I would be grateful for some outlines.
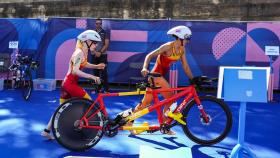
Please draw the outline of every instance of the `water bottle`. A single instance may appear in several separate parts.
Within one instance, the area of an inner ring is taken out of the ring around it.
[[[120,113],[119,115],[123,117],[124,118],[132,114],[133,112],[132,108],[130,108]]]
[[[170,107],[170,111],[172,111],[172,112],[176,109],[178,105],[177,102],[176,102],[172,103],[172,105]]]
[[[168,113],[173,113],[177,107],[178,106],[177,102],[176,102],[172,103],[173,104],[169,107],[169,111],[168,109],[164,114],[167,118],[168,117]]]

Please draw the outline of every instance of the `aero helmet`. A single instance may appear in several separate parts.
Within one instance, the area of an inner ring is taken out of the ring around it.
[[[77,38],[82,41],[83,41],[83,42],[87,40],[96,41],[98,42],[101,41],[101,37],[100,36],[96,31],[92,30],[87,30],[85,31],[80,34],[79,34]]]
[[[191,30],[187,27],[185,26],[178,26],[171,28],[167,33],[168,35],[172,35],[176,36],[180,39],[190,39],[190,38],[192,34]]]

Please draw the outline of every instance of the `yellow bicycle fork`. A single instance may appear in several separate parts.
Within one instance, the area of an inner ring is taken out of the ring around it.
[[[143,132],[149,130],[155,129],[155,126],[149,126],[148,122],[144,122],[142,125],[138,126],[124,126],[123,125],[122,130],[131,130],[129,131],[135,130],[138,134]],[[149,111],[148,108],[146,108],[142,110],[132,114],[125,119],[127,120],[125,121],[130,122],[136,119],[145,115],[150,112]],[[167,116],[175,120],[181,124],[186,125],[186,122],[182,120],[183,115],[180,113],[172,113],[171,111],[167,113]],[[121,92],[120,91],[119,96],[138,95],[141,95],[146,93],[146,91],[142,91],[139,89],[136,90],[138,91],[130,92]]]
[[[148,130],[152,130],[155,129],[156,126],[149,126],[148,122],[144,122],[142,125],[138,126],[128,126],[130,125],[124,126],[123,125],[122,130],[126,130],[135,131],[134,134],[139,134]],[[150,113],[149,112],[148,108],[146,108],[142,110],[135,113],[134,113],[126,118],[127,121],[129,122],[134,120],[148,113]],[[183,116],[181,113],[172,113],[171,111],[169,112],[168,112],[167,116],[175,120],[181,124],[186,125],[186,122],[182,120]],[[157,127],[159,128],[158,125]]]

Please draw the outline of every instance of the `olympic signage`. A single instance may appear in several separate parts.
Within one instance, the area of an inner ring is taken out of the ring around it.
[[[18,49],[18,41],[10,41],[9,44],[9,48],[12,49]]]

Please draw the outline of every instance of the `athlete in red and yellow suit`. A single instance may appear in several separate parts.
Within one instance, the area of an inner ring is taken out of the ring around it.
[[[82,87],[78,86],[78,78],[80,77],[87,78],[93,80],[98,84],[100,82],[100,78],[84,72],[80,70],[84,69],[82,68],[99,69],[104,69],[105,65],[105,64],[102,63],[97,65],[91,64],[87,62],[87,58],[89,49],[92,51],[94,51],[97,45],[97,43],[89,40],[82,42],[78,39],[76,46],[76,48],[73,54],[70,59],[68,71],[64,80],[62,84],[60,102],[60,104],[73,97],[80,97],[84,98],[91,99],[90,97]],[[42,131],[41,135],[49,139],[54,139],[54,138],[50,133],[51,128],[52,124],[52,117],[51,117],[46,128]]]
[[[87,62],[87,58],[88,52],[78,48],[73,54],[70,60],[67,74],[62,84],[61,90],[60,103],[62,103],[66,100],[70,98],[77,97],[89,99],[91,99],[87,92],[81,87],[78,85],[78,81],[79,77],[82,77],[91,79],[95,80],[99,79],[99,78],[90,74],[85,73],[81,71],[83,68],[102,69],[106,66],[103,64],[94,65]],[[90,46],[94,48],[91,49],[95,49],[95,47],[96,46]]]
[[[171,48],[171,55],[167,56],[167,53],[159,54],[156,61],[155,65],[152,71],[152,72],[159,73],[163,76],[168,72],[172,63],[178,61],[184,54],[184,48],[182,47],[181,46],[177,52],[175,48],[175,43],[172,43],[170,44]]]
[[[184,40],[176,39],[175,41],[166,43],[161,46],[157,49],[147,55],[144,62],[143,68],[141,72],[143,76],[146,76],[148,72],[149,74],[148,66],[152,58],[157,57],[156,63],[151,72],[158,73],[159,73],[163,76],[168,72],[172,63],[176,61],[181,60],[184,71],[189,78],[192,79],[193,77],[192,73],[187,62],[185,55],[185,51],[184,47],[189,41],[185,39]],[[151,94],[145,94],[144,99],[143,97],[142,102],[137,105],[134,111],[135,112],[139,111],[148,106],[151,102],[153,98]],[[158,86],[162,88],[170,88],[169,84],[164,77],[156,77],[158,78],[154,78],[154,79],[156,86]],[[161,95],[165,98],[169,98],[172,96],[172,92],[162,92]],[[164,106],[164,113],[166,113],[172,103]],[[172,131],[170,131],[170,134],[176,134]],[[164,120],[165,122],[166,118],[164,115]],[[131,131],[132,133],[133,135],[133,131]]]
[[[74,62],[71,60],[75,60],[73,59],[71,59],[70,62],[70,73],[67,73],[66,77],[65,77],[63,82],[62,85],[61,89],[60,104],[61,104],[66,100],[73,97],[77,97],[91,99],[90,97],[84,89],[78,85],[78,81],[79,77],[76,75],[72,73],[73,69]],[[87,62],[87,58],[85,58],[80,64],[79,70],[81,70],[86,66]]]

